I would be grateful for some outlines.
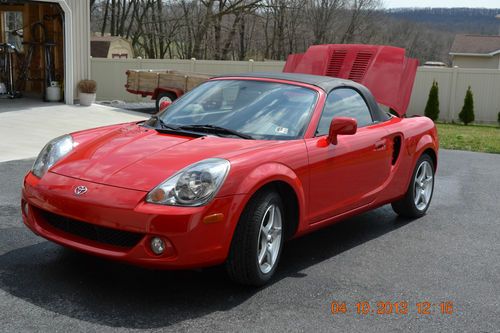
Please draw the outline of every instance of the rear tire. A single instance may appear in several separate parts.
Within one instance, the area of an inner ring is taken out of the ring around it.
[[[160,93],[159,93],[156,99],[155,104],[156,113],[158,113],[160,111],[161,103],[165,101],[170,101],[171,103],[177,99],[177,97],[174,93],[170,92],[162,92]]]
[[[231,280],[240,284],[256,286],[261,286],[268,282],[274,274],[279,261],[284,241],[283,234],[284,220],[283,222],[284,213],[282,201],[279,195],[275,192],[271,190],[264,190],[256,194],[249,202],[245,208],[240,218],[233,237],[229,254],[226,264],[226,269]]]
[[[418,218],[425,215],[430,205],[433,194],[435,169],[433,160],[429,155],[423,154],[417,162],[407,191],[403,198],[391,204],[394,211],[400,216],[410,218]]]

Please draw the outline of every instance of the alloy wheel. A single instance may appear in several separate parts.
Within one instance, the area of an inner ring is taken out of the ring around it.
[[[418,210],[422,211],[426,209],[430,201],[432,195],[433,189],[433,172],[432,167],[428,161],[423,161],[419,166],[415,175],[414,184],[414,201],[415,205]]]
[[[282,215],[278,205],[271,204],[266,210],[262,219],[261,222],[258,240],[257,252],[257,256],[259,268],[263,274],[269,273],[273,268],[275,266],[280,249],[282,238]]]

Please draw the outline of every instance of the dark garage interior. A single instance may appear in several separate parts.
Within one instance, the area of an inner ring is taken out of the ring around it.
[[[28,98],[55,102],[63,99],[64,77],[64,14],[59,4],[27,1],[0,1],[0,105],[4,104],[13,99]]]

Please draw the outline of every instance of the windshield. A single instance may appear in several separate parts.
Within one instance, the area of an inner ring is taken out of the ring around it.
[[[163,124],[177,128],[190,127],[194,130],[200,129],[204,126],[219,127],[248,136],[254,139],[279,140],[287,140],[299,138],[304,134],[316,101],[317,95],[314,90],[293,85],[261,81],[243,80],[217,80],[206,82],[182,97],[158,116]]]

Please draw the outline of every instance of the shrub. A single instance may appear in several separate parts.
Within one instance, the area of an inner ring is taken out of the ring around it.
[[[500,127],[500,112],[498,112],[497,119],[497,121]]]
[[[464,100],[464,104],[462,110],[459,114],[459,117],[462,122],[466,125],[474,121],[475,118],[474,113],[474,109],[473,94],[471,90],[471,87],[469,86]]]
[[[83,93],[92,94],[96,93],[97,84],[96,81],[92,80],[81,80],[78,84],[78,90]]]
[[[432,86],[430,90],[428,100],[425,109],[425,115],[434,121],[438,119],[440,111],[439,108],[439,98],[438,94],[439,90],[437,81],[433,80]]]

